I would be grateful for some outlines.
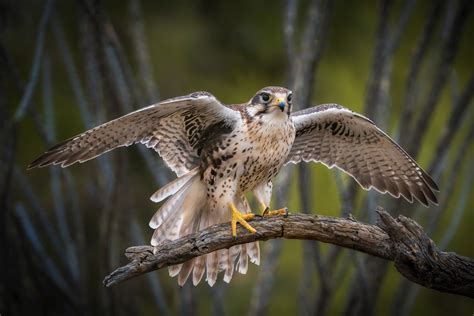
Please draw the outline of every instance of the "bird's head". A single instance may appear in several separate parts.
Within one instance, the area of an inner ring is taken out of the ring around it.
[[[278,118],[278,117],[287,119],[291,113],[292,103],[292,91],[282,87],[265,87],[256,93],[249,102],[247,108],[247,112],[250,116],[255,117],[260,117],[264,118],[265,116]]]

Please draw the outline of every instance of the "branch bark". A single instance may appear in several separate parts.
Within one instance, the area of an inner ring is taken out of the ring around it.
[[[371,225],[359,222],[351,218],[341,218],[303,214],[290,215],[286,218],[278,216],[257,218],[251,222],[257,233],[253,234],[239,226],[237,239],[232,237],[229,223],[211,226],[207,229],[164,244],[157,249],[156,255],[153,255],[153,246],[137,246],[128,248],[125,254],[131,262],[125,266],[118,268],[104,279],[104,285],[109,287],[140,275],[171,265],[182,263],[193,258],[216,250],[254,241],[278,238],[317,240],[360,251],[384,259],[393,261],[398,271],[409,280],[428,288],[474,298],[474,260],[451,252],[441,252],[423,230],[421,226],[411,219],[400,215],[396,220],[380,207],[377,211],[381,219],[377,225]]]

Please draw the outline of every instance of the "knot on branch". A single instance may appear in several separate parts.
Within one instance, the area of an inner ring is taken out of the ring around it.
[[[417,222],[400,214],[396,220],[380,207],[377,210],[381,220],[378,224],[389,236],[392,242],[393,261],[397,270],[408,279],[426,287],[474,297],[474,261],[469,258],[457,255],[458,254],[440,251],[436,244],[432,241]]]
[[[412,278],[420,274],[429,274],[437,267],[434,263],[438,261],[438,257],[439,251],[434,242],[429,238],[420,225],[413,220],[401,215],[396,220],[380,207],[376,210],[380,217],[381,221],[379,225],[390,237],[393,242],[392,245],[394,256],[394,262],[396,267],[403,275],[407,276],[413,274]]]

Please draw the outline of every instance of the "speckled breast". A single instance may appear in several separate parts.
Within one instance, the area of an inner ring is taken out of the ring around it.
[[[269,180],[277,174],[289,153],[295,137],[295,131],[292,121],[278,124],[261,124],[257,122],[241,126],[222,138],[210,148],[207,148],[205,159],[202,168],[202,179],[207,185],[207,195],[211,208],[215,208],[226,199],[234,199],[234,197],[253,189],[260,182]]]
[[[250,124],[246,134],[246,140],[249,145],[248,149],[241,158],[238,164],[240,164],[242,169],[238,183],[238,191],[245,192],[252,189],[261,182],[266,182],[272,179],[278,173],[291,149],[295,135],[294,125],[289,121],[283,124],[271,123],[263,125],[257,122]]]

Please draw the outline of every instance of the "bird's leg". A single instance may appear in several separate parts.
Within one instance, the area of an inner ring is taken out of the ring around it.
[[[231,210],[232,214],[231,225],[233,238],[237,236],[236,229],[236,225],[238,221],[244,228],[245,228],[252,233],[255,233],[256,231],[252,226],[247,223],[247,220],[254,218],[255,215],[251,213],[245,214],[243,214],[237,209],[233,203],[229,203],[229,209]]]
[[[286,207],[281,209],[273,210],[270,211],[269,207],[267,206],[263,203],[261,203],[262,212],[262,216],[269,216],[278,215],[282,215],[286,217],[288,216],[288,210]]]

